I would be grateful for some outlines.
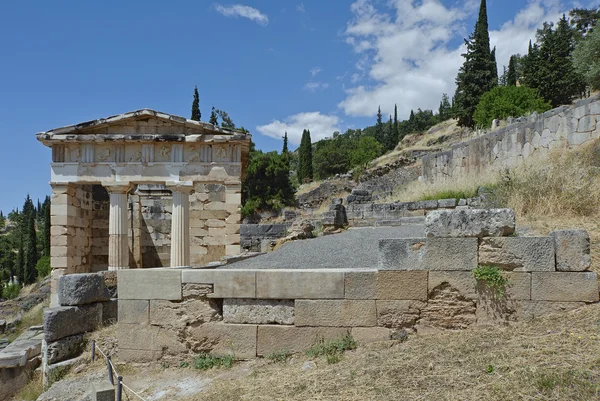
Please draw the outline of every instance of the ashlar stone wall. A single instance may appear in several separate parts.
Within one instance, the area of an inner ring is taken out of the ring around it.
[[[562,146],[577,147],[600,137],[600,94],[576,102],[571,106],[562,106],[541,114],[534,113],[530,116],[517,119],[515,123],[466,142],[454,145],[450,150],[424,156],[422,160],[422,176],[430,181],[472,173],[478,173],[489,168],[498,169],[517,165],[533,157],[545,156],[552,150]]]

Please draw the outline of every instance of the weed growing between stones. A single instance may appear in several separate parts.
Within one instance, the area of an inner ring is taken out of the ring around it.
[[[319,341],[319,342],[306,351],[306,355],[312,358],[321,356],[325,356],[328,364],[334,364],[340,361],[343,353],[348,350],[356,349],[357,343],[350,334],[349,334],[339,339],[325,342],[324,340]]]
[[[206,370],[210,369],[214,367],[220,367],[231,368],[234,362],[234,355],[219,356],[211,355],[206,353],[202,353],[194,358],[194,368],[202,370]]]
[[[486,286],[496,290],[497,294],[501,297],[504,297],[505,288],[507,281],[506,277],[503,276],[500,268],[496,266],[490,265],[482,265],[473,270],[474,277],[479,281],[483,281]]]
[[[267,354],[267,359],[269,359],[274,362],[278,362],[281,363],[287,361],[287,359],[291,356],[291,352],[287,350],[283,350],[279,351],[276,351],[268,355]]]

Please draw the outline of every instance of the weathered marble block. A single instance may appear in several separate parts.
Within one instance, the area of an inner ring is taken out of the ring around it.
[[[425,220],[425,231],[427,237],[495,237],[511,235],[515,229],[515,218],[514,211],[510,209],[467,209],[463,210],[438,210],[428,213]]]
[[[559,230],[551,232],[549,236],[553,238],[556,252],[556,269],[559,271],[585,271],[591,266],[590,245],[590,238],[587,230],[580,230],[575,229],[571,230]]]
[[[283,324],[290,325],[294,323],[294,300],[268,300],[246,299],[223,299],[223,322],[228,323],[253,324]]]

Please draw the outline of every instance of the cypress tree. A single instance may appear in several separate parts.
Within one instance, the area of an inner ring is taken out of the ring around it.
[[[217,114],[216,114],[214,106],[213,105],[211,112],[210,118],[209,119],[209,123],[216,127],[218,127],[218,121]]]
[[[191,120],[198,121],[200,121],[201,117],[201,114],[199,106],[199,95],[198,90],[196,85],[194,91],[193,100],[191,114]]]
[[[473,34],[465,42],[468,51],[462,56],[466,59],[459,71],[456,80],[457,87],[455,96],[456,112],[460,126],[474,127],[473,115],[476,108],[482,95],[490,90],[498,84],[497,68],[495,61],[495,50],[490,50],[486,0],[481,0],[479,15]]]
[[[35,282],[37,273],[35,268],[38,260],[37,243],[37,239],[35,227],[35,220],[33,216],[29,216],[27,220],[27,236],[26,251],[24,265],[24,273],[23,275],[24,279],[23,284],[29,284]]]
[[[310,135],[310,130],[304,129],[302,135],[301,142],[299,150],[299,165],[297,174],[299,182],[302,183],[313,178],[312,153],[312,145]]]
[[[384,128],[382,120],[382,115],[380,105],[378,108],[375,135],[376,140],[381,144],[384,145],[385,141],[384,140],[385,133],[384,132]]]
[[[44,222],[43,229],[44,227],[43,238],[43,252],[45,256],[50,256],[50,249],[51,227],[51,198],[47,195],[42,207],[44,211]]]
[[[22,236],[19,236],[18,241],[18,245],[17,254],[15,262],[15,266],[14,271],[19,281],[19,283],[23,285],[25,281],[25,272],[24,265],[25,267],[24,258],[24,249],[23,240]]]
[[[288,146],[288,136],[286,131],[283,138],[283,145],[282,154],[286,154],[289,153]]]
[[[394,127],[393,131],[394,133],[396,145],[399,141],[399,125],[397,111],[397,104],[395,104],[394,111]]]
[[[409,131],[412,133],[413,132],[416,130],[416,120],[414,110],[411,109],[411,110],[408,122]]]
[[[517,64],[517,55],[513,55],[510,57],[508,69],[506,76],[506,85],[509,86],[516,86],[517,82],[517,70],[516,72]]]

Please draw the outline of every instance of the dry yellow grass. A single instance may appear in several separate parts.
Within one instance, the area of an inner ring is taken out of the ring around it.
[[[208,399],[216,401],[227,400],[591,400],[600,398],[600,306],[592,305],[577,311],[554,316],[530,323],[498,328],[477,328],[456,332],[412,336],[404,343],[388,342],[360,348],[346,354],[340,363],[328,366],[323,359],[316,359],[317,368],[306,370],[300,369],[306,357],[302,355],[287,363],[271,363],[255,367],[250,375],[236,380],[217,381],[205,392],[187,399],[191,401]]]

